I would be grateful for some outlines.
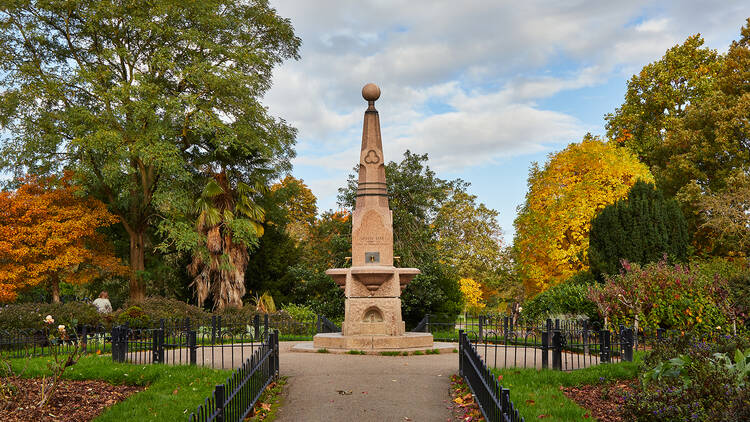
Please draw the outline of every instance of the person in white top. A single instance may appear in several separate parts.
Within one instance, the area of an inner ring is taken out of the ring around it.
[[[94,300],[93,303],[99,313],[112,313],[112,307],[110,302],[108,298],[108,291],[102,291],[97,299]]]

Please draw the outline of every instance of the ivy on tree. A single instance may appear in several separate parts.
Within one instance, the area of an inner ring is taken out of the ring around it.
[[[639,181],[633,185],[627,197],[607,206],[592,220],[589,238],[589,260],[592,272],[598,276],[605,274],[615,275],[622,269],[621,260],[644,265],[648,263],[658,261],[665,256],[681,262],[687,258],[690,240],[687,229],[687,224],[677,201],[673,199],[665,199],[661,191],[652,184]]]
[[[232,182],[242,181],[252,185],[290,167],[295,131],[284,122],[270,116],[259,100],[270,87],[272,68],[286,58],[296,58],[300,43],[288,19],[280,18],[266,0],[244,1],[232,0],[123,2],[111,0],[32,0],[4,3],[0,10],[0,124],[8,136],[3,139],[1,169],[21,174],[27,171],[44,174],[64,168],[74,170],[78,181],[91,193],[106,203],[110,211],[118,216],[129,237],[130,298],[137,302],[146,295],[143,279],[149,228],[189,212],[211,175],[225,173]],[[198,244],[194,235],[184,242]]]

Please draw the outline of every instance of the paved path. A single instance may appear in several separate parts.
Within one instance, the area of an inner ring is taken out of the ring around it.
[[[426,421],[453,421],[449,406],[450,395],[450,376],[458,372],[458,353],[447,353],[436,355],[410,356],[379,356],[291,352],[291,347],[297,342],[280,342],[280,374],[289,378],[284,393],[284,402],[278,412],[276,420],[280,422],[349,421],[365,422]]]

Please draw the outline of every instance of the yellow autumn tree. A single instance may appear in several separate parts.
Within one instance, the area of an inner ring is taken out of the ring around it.
[[[520,209],[514,224],[516,231],[514,242],[526,292],[531,297],[565,280],[577,272],[589,269],[588,256],[590,223],[595,214],[606,206],[625,196],[637,180],[653,182],[653,177],[646,166],[627,150],[587,134],[581,143],[573,143],[560,152],[551,155],[541,170],[536,162],[531,167],[525,204]]]
[[[483,300],[482,287],[479,283],[469,278],[463,278],[459,280],[459,287],[464,297],[466,305],[466,309],[471,312],[478,312],[486,306]]]

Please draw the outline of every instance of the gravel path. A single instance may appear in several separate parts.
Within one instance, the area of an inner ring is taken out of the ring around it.
[[[448,353],[437,355],[409,356],[379,356],[292,352],[291,347],[297,342],[281,342],[280,347],[280,374],[289,378],[285,389],[283,402],[276,420],[280,422],[315,421],[355,421],[359,422],[376,421],[453,421],[449,405],[450,397],[450,376],[458,372],[458,353]]]

